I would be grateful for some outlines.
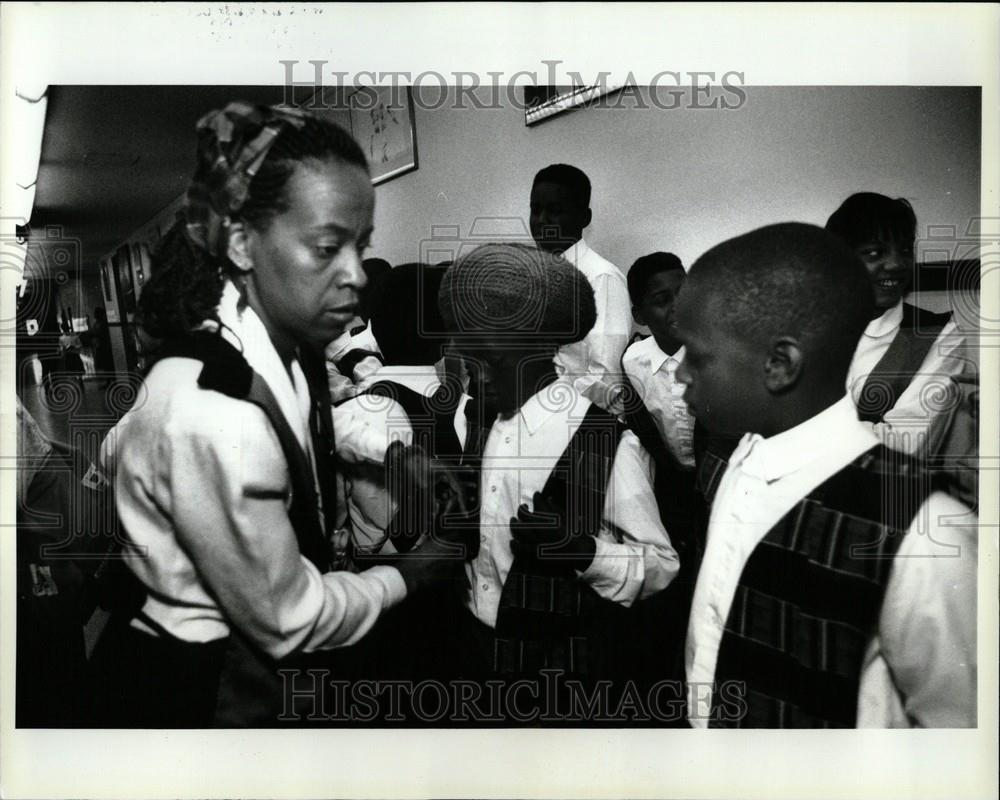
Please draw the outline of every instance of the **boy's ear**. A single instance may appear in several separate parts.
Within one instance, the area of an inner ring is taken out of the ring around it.
[[[764,368],[765,386],[771,394],[781,394],[793,389],[801,377],[804,361],[802,348],[796,339],[792,337],[781,337],[772,342]]]
[[[581,228],[585,229],[591,224],[592,218],[592,210],[588,207],[582,212],[581,217]]]
[[[244,222],[237,221],[231,223],[228,227],[228,234],[227,255],[231,263],[242,272],[250,272],[253,268],[253,261],[250,253],[249,240],[249,233]]]
[[[631,314],[633,319],[636,324],[644,327],[647,325],[638,306],[633,304],[631,307]]]

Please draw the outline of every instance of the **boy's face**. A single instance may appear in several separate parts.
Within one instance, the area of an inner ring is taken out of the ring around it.
[[[660,348],[669,354],[674,353],[679,345],[674,328],[675,320],[675,301],[685,278],[685,273],[680,270],[670,270],[654,274],[648,281],[640,303],[633,307],[633,317],[638,324],[647,326]]]
[[[913,241],[903,242],[881,239],[876,239],[859,244],[855,250],[865,265],[874,288],[876,308],[883,311],[896,305],[906,294],[912,285],[914,268]]]
[[[686,349],[684,358],[677,371],[677,379],[686,386],[684,399],[694,417],[713,433],[738,435],[760,428],[762,412],[769,400],[762,378],[760,366],[765,357],[756,351],[750,337],[738,338],[727,331],[713,319],[718,298],[705,288],[687,289],[679,296],[676,306],[676,336]]]
[[[464,346],[457,341],[470,376],[470,393],[474,396],[481,392],[486,405],[497,410],[502,418],[509,419],[535,392],[535,387],[528,386],[523,379],[522,365],[529,359],[539,358],[537,351],[529,351],[513,346],[480,342]]]
[[[569,189],[555,183],[539,182],[532,187],[530,198],[530,230],[533,238],[540,249],[560,255],[582,237],[582,231],[590,222],[590,208],[582,208]]]

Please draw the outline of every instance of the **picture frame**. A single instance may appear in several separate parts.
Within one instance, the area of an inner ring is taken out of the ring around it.
[[[352,135],[365,153],[370,165],[373,186],[380,184],[417,169],[418,164],[412,93],[411,87],[393,86],[359,87],[347,97],[347,102]]]
[[[620,90],[623,86],[615,84],[600,84],[587,86],[525,86],[523,92],[526,126],[531,126],[564,112],[587,105],[601,98],[612,94]]]

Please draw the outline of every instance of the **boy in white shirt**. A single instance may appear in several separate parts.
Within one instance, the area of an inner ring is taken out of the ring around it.
[[[681,465],[692,470],[695,465],[693,438],[695,422],[683,401],[684,386],[676,380],[676,371],[684,356],[684,348],[674,335],[674,302],[684,282],[685,274],[681,261],[674,254],[658,252],[639,258],[628,271],[628,286],[633,318],[637,324],[648,327],[652,335],[631,345],[623,355],[622,366],[627,377],[653,418],[661,438]]]
[[[685,399],[703,424],[718,434],[746,431],[714,493],[706,547],[692,602],[685,657],[689,719],[692,726],[783,727],[968,727],[976,725],[976,518],[957,500],[936,490],[915,462],[884,447],[857,415],[843,384],[857,338],[873,314],[873,290],[863,265],[842,241],[814,226],[790,223],[763,228],[714,247],[693,265],[677,307],[677,331],[687,350],[678,378],[687,386]]]
[[[559,374],[569,376],[584,395],[606,410],[612,410],[616,405],[620,379],[620,359],[629,339],[630,329],[628,295],[624,276],[619,268],[590,248],[583,236],[583,230],[590,225],[592,214],[590,207],[591,185],[585,173],[576,167],[564,164],[553,164],[539,171],[534,178],[530,199],[530,229],[537,246],[544,251],[562,256],[585,275],[593,291],[596,308],[596,321],[585,338],[560,347],[555,360]]]
[[[645,643],[629,636],[627,622],[615,629],[601,628],[601,621],[618,620],[629,606],[666,588],[678,571],[677,556],[661,523],[652,490],[652,463],[633,433],[620,429],[615,418],[584,397],[568,376],[559,376],[552,360],[559,346],[581,340],[594,324],[595,312],[592,290],[581,274],[562,258],[520,245],[483,245],[457,261],[447,272],[439,295],[442,313],[471,369],[480,375],[499,412],[486,441],[481,467],[478,553],[466,568],[468,587],[461,649],[465,676],[525,676],[536,679],[543,667],[576,676],[617,675],[635,665],[629,660]]]

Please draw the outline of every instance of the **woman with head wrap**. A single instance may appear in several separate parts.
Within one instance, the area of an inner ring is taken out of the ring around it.
[[[114,615],[94,655],[101,686],[99,724],[127,726],[273,725],[298,718],[295,706],[285,707],[279,668],[304,669],[317,665],[318,654],[359,642],[384,612],[415,589],[454,569],[447,547],[433,540],[420,549],[422,557],[356,574],[331,571],[331,535],[338,518],[322,350],[353,319],[365,280],[360,259],[371,235],[374,195],[365,158],[355,142],[337,125],[291,110],[233,103],[198,122],[198,166],[187,195],[184,215],[162,241],[139,308],[145,333],[163,343],[134,406],[110,434],[103,447],[104,463],[113,474],[117,508],[125,536],[123,559],[142,587],[136,607]]]

